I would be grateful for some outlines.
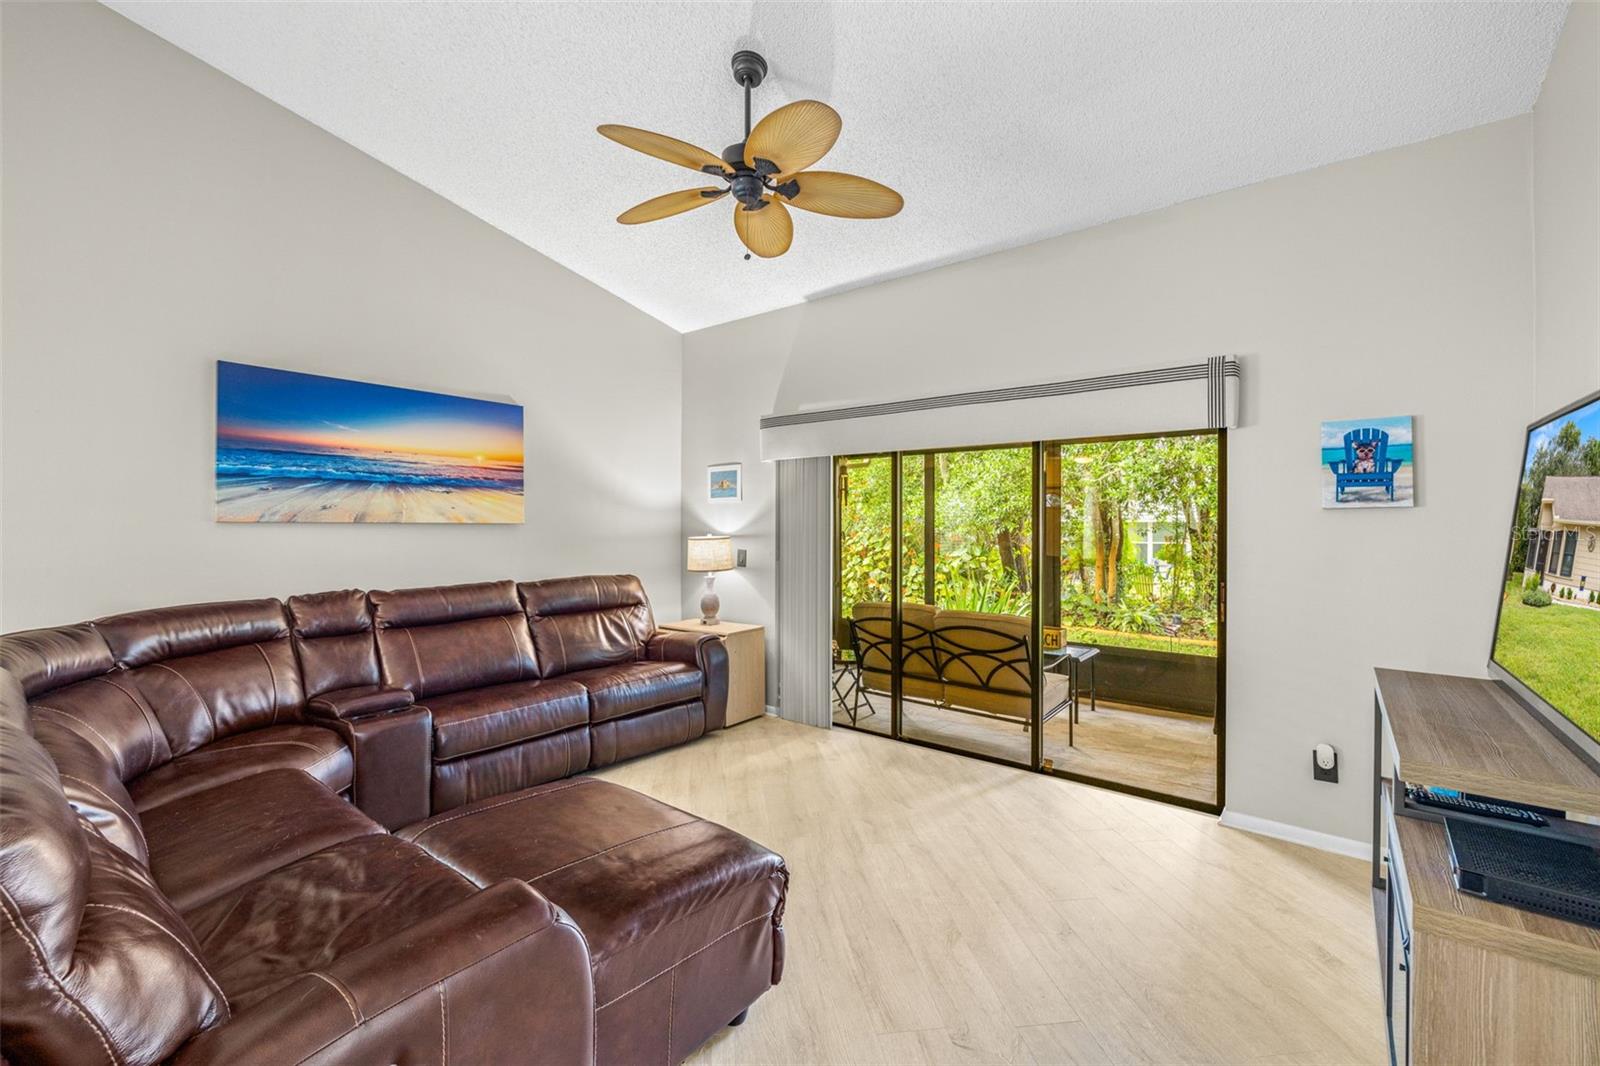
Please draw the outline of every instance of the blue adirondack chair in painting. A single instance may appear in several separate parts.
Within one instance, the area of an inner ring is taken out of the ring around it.
[[[1389,500],[1394,500],[1394,477],[1405,460],[1387,457],[1388,433],[1378,429],[1369,427],[1356,429],[1346,433],[1343,438],[1345,457],[1341,460],[1332,460],[1328,463],[1336,479],[1335,498],[1340,502],[1345,491],[1358,488],[1383,488]]]

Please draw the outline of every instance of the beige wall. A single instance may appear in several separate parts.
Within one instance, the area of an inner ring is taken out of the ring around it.
[[[331,136],[97,4],[3,5],[3,331],[0,335],[0,425],[4,494],[0,533],[0,627],[15,629],[159,604],[353,586],[373,587],[620,570],[638,571],[669,614],[679,594],[681,338],[673,331]],[[492,527],[219,526],[212,522],[213,366],[217,358],[514,401],[526,406],[527,524]]]
[[[1572,6],[1534,113],[1531,157],[1537,308],[1537,400],[1529,422],[1600,388],[1600,2],[1578,0]]]
[[[760,463],[758,417],[765,413],[781,381],[786,361],[788,318],[782,312],[731,322],[716,331],[717,344],[697,345],[695,333],[686,338],[686,349],[697,353],[683,362],[683,486],[682,522],[685,536],[714,531],[733,535],[735,547],[747,549],[747,567],[716,575],[722,618],[766,626],[767,706],[776,706],[776,640],[774,635],[776,558],[775,467]],[[742,502],[709,502],[706,486],[707,465],[733,461],[742,462],[745,482]],[[683,575],[682,617],[698,617],[703,584],[701,575]]]
[[[1372,666],[1483,674],[1523,427],[1533,406],[1533,278],[1526,119],[1518,119],[1266,183],[686,336],[684,483],[711,461],[745,462],[747,503],[711,512],[688,497],[684,525],[737,531],[754,558],[770,557],[772,468],[759,463],[756,420],[779,404],[861,402],[1061,378],[1238,353],[1245,362],[1242,423],[1229,442],[1228,807],[1235,812],[1359,841],[1369,835]],[[1408,510],[1322,511],[1319,498],[1318,425],[1324,418],[1415,414],[1419,439],[1418,506]],[[771,580],[752,571],[749,590],[724,598],[728,617],[770,622]],[[1321,740],[1341,749],[1341,783],[1312,781],[1310,751]],[[685,609],[696,593],[685,581]]]

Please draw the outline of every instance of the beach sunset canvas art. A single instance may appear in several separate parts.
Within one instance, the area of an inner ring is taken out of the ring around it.
[[[522,406],[221,361],[217,362],[216,517],[220,523],[521,523],[524,517],[523,412]]]

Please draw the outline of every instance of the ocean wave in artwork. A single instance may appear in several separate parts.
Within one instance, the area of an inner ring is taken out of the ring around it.
[[[337,452],[321,452],[232,447],[219,447],[216,456],[217,479],[261,478],[353,482],[380,484],[427,486],[454,489],[493,489],[520,492],[524,486],[522,464],[490,461],[463,463],[437,457],[390,455],[359,455]]]

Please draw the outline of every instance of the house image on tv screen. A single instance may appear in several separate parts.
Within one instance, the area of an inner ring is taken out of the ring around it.
[[[1600,589],[1600,509],[1600,476],[1551,476],[1546,478],[1539,507],[1537,528],[1529,536],[1526,570],[1540,575],[1550,584],[1586,591]]]

